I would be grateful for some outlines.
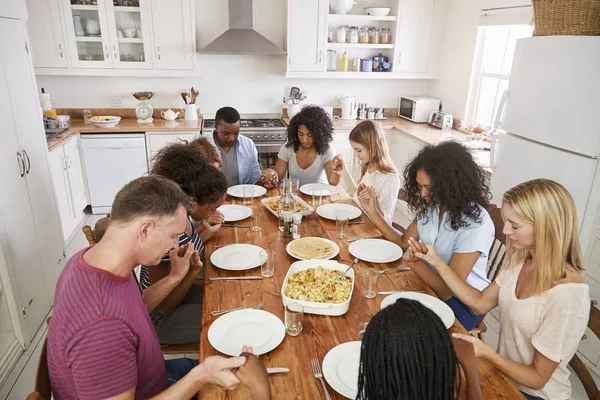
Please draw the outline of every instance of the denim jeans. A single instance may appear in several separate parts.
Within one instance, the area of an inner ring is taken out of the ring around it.
[[[199,364],[199,361],[197,360],[186,358],[179,358],[175,359],[165,360],[165,364],[166,370],[168,377],[168,385],[169,387],[185,376],[192,369]]]
[[[468,307],[455,296],[454,296],[446,300],[446,304],[452,309],[454,313],[456,318],[462,324],[464,328],[468,331],[472,330],[483,318],[483,316],[478,316],[473,313]]]
[[[521,391],[521,392],[527,400],[544,400],[540,397],[538,397],[536,396],[530,395]]]

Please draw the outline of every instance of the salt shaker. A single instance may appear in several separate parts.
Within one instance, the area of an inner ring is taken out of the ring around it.
[[[294,240],[300,238],[300,232],[299,234],[300,225],[302,221],[302,214],[296,212],[293,216],[293,232],[292,236]]]
[[[369,108],[367,116],[367,120],[368,119],[372,120],[375,119],[375,112],[373,108]]]
[[[285,212],[283,215],[283,236],[286,237],[292,237],[293,235],[293,213],[289,212]]]

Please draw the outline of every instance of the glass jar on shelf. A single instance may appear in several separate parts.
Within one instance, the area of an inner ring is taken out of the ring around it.
[[[382,28],[379,33],[379,43],[382,44],[391,44],[392,42],[391,33],[391,29],[389,28]]]
[[[348,40],[349,43],[355,44],[359,43],[359,32],[358,27],[354,26],[352,26],[349,31]]]
[[[328,37],[327,42],[332,44],[334,36],[333,27],[329,26],[328,29]]]
[[[339,43],[347,43],[347,26],[339,26],[336,32],[336,42]]]
[[[327,53],[327,71],[337,71],[337,60],[338,56],[336,50],[328,50]]]
[[[374,44],[378,44],[379,42],[379,29],[376,27],[372,27],[370,30],[369,39],[369,43]]]
[[[361,27],[359,31],[359,43],[364,44],[368,44],[369,42],[369,28],[367,27]]]

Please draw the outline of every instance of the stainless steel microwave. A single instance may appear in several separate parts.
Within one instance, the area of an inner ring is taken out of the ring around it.
[[[425,123],[429,122],[430,113],[439,111],[440,101],[441,100],[428,97],[411,96],[399,97],[398,116],[417,123]]]

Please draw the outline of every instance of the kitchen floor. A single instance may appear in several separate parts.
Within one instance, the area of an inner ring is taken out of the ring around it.
[[[15,400],[23,400],[33,391],[38,361],[43,341],[46,338],[47,328],[45,324],[39,330],[30,347],[21,357],[6,382],[0,389],[0,399]],[[485,341],[491,347],[496,349],[498,342],[498,330],[499,322],[496,316],[498,314],[494,310],[486,316],[485,322],[489,329],[485,334]],[[588,398],[582,384],[573,373],[571,376],[572,392],[571,400],[588,400]],[[88,246],[88,244],[82,232],[80,235],[76,235],[67,248],[67,257],[71,257],[80,250]],[[93,227],[96,221],[104,215],[90,215],[84,223]],[[593,374],[596,383],[600,386],[600,379],[597,375]],[[198,354],[186,354],[185,357],[198,358]],[[175,355],[171,358],[176,358],[180,356]]]

